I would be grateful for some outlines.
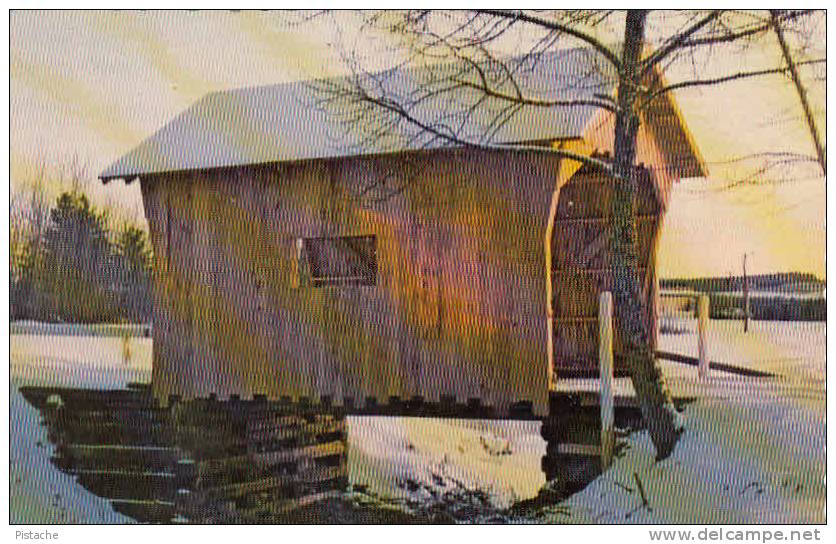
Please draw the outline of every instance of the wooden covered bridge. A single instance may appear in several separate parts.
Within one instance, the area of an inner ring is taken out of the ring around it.
[[[547,414],[551,384],[563,376],[597,372],[597,296],[611,284],[608,265],[610,180],[600,172],[553,155],[507,149],[491,150],[445,146],[409,136],[399,144],[369,139],[362,126],[346,127],[338,111],[316,106],[315,86],[303,82],[218,92],[205,96],[99,175],[104,180],[140,181],[154,252],[153,394],[164,406],[171,398],[270,399],[370,413],[390,410],[500,417]],[[705,168],[671,97],[659,99],[639,134],[640,185],[638,235],[649,322],[655,321],[655,252],[670,185],[680,178],[704,176]],[[588,154],[606,154],[611,147],[612,115],[587,106],[568,109],[525,108],[495,136],[495,141],[557,147]],[[527,86],[554,100],[613,92],[614,81],[595,66],[594,54],[580,48],[547,55],[528,74]],[[398,86],[420,85],[420,81],[402,77]]]
[[[218,92],[205,96],[103,172],[100,179],[140,183],[154,252],[153,383],[122,391],[86,391],[27,387],[23,395],[42,411],[57,449],[56,463],[94,493],[109,498],[119,510],[146,521],[250,522],[274,520],[281,511],[340,492],[348,484],[345,414],[387,414],[485,418],[542,418],[547,447],[542,466],[549,480],[561,474],[569,492],[596,475],[597,411],[557,392],[563,378],[598,374],[598,294],[612,288],[608,254],[611,180],[601,171],[544,152],[447,146],[408,132],[399,138],[370,138],[365,117],[348,124],[338,102],[326,109],[316,95],[321,84],[304,82]],[[657,300],[656,247],[671,184],[682,178],[703,176],[706,170],[671,97],[659,98],[639,131],[638,253],[650,331],[655,331]],[[496,134],[494,141],[605,156],[611,148],[613,118],[606,112],[587,106],[556,109],[524,108]],[[614,79],[599,69],[591,52],[579,49],[544,55],[526,76],[525,86],[545,100],[571,101],[613,92]],[[496,105],[483,97],[477,110],[465,95],[459,105],[474,113],[464,130],[477,135],[491,120],[479,117]],[[408,71],[391,78],[392,92],[408,94],[421,86],[420,72]],[[445,102],[413,112],[424,120],[456,106]],[[616,372],[624,371],[615,336]]]

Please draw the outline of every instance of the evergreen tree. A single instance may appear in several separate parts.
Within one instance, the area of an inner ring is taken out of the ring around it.
[[[85,322],[113,320],[118,310],[113,295],[118,284],[113,251],[107,235],[107,215],[96,210],[83,193],[74,191],[62,193],[50,213],[49,222],[44,235],[44,255],[45,265],[38,284],[48,298],[47,318],[62,321]]]
[[[115,247],[118,258],[118,267],[120,274],[119,299],[119,306],[125,318],[132,321],[150,321],[151,309],[151,287],[150,283],[152,258],[147,236],[144,231],[132,225],[125,225],[118,233]]]

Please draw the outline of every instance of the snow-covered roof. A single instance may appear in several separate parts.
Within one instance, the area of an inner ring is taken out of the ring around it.
[[[118,178],[130,179],[145,174],[386,153],[451,146],[449,140],[435,139],[415,125],[401,122],[395,136],[369,137],[379,125],[395,118],[358,114],[355,103],[328,99],[322,88],[347,82],[345,77],[221,91],[206,95],[100,174],[102,181]],[[457,134],[466,140],[487,143],[517,143],[579,138],[597,109],[593,106],[547,107],[531,105],[520,108],[503,123],[497,123],[498,115],[507,109],[509,101],[496,97],[485,98],[481,91],[465,87],[424,100],[408,112],[421,123],[461,127]],[[572,49],[545,54],[526,64],[514,77],[528,96],[544,101],[563,101],[593,99],[596,94],[612,95],[615,82],[614,75],[593,51],[586,49]],[[396,69],[367,77],[367,81],[382,85],[378,94],[409,102],[438,82],[439,70]],[[506,83],[503,90],[513,94],[513,87]]]

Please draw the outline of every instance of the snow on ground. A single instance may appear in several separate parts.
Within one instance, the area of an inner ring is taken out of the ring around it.
[[[440,494],[460,488],[485,491],[496,508],[507,508],[517,500],[535,497],[546,480],[540,468],[541,457],[545,454],[546,444],[539,435],[540,423],[536,421],[494,421],[376,417],[349,417],[347,422],[349,447],[348,466],[350,479],[353,483],[368,485],[368,490],[377,495],[397,499],[424,500],[430,498],[428,488]]]
[[[709,360],[775,373],[793,382],[810,382],[810,387],[824,387],[826,348],[824,341],[825,322],[796,322],[750,321],[750,333],[743,333],[743,324],[739,320],[709,321],[707,337]],[[687,333],[683,334],[659,335],[659,350],[697,356],[696,319],[680,320]]]
[[[654,463],[652,446],[646,431],[630,437],[628,452],[616,461],[611,469],[583,491],[567,500],[572,522],[587,523],[823,523],[825,519],[825,496],[824,421],[813,413],[787,406],[778,408],[761,405],[757,407],[712,400],[694,404],[686,410],[687,429],[673,455],[663,462]],[[644,486],[650,508],[642,508],[635,473]]]
[[[684,411],[686,430],[671,458],[655,463],[652,445],[646,432],[633,434],[628,440],[629,449],[602,477],[566,502],[573,522],[588,523],[823,523],[825,519],[825,323],[752,322],[749,334],[743,335],[741,323],[726,321],[710,322],[709,347],[712,360],[778,373],[779,377],[772,379],[741,377],[714,371],[706,382],[698,381],[695,368],[665,363],[666,371],[673,392],[697,397]],[[696,356],[696,335],[662,335],[660,349]],[[643,508],[635,474],[645,488],[650,508]],[[565,515],[546,512],[543,519],[566,520]]]
[[[9,474],[10,490],[9,502],[10,524],[35,524],[86,523],[104,524],[127,523],[133,521],[115,512],[108,501],[92,494],[76,483],[73,477],[58,470],[49,460],[55,448],[48,442],[46,429],[40,425],[40,417],[36,409],[27,403],[13,385],[10,392],[10,470]]]
[[[72,476],[59,471],[50,461],[55,448],[49,442],[38,411],[24,400],[18,388],[23,385],[53,385],[86,388],[123,388],[128,382],[150,380],[151,339],[131,338],[131,361],[124,362],[122,339],[113,337],[37,335],[22,335],[12,334],[10,345],[10,523],[129,523],[131,519],[115,512],[108,501],[92,494],[79,485]]]
[[[672,457],[655,464],[649,438],[643,431],[628,438],[628,449],[601,478],[560,506],[542,511],[539,521],[669,523],[824,522],[825,420],[825,323],[752,323],[751,333],[743,336],[740,322],[711,321],[709,337],[711,360],[770,371],[780,376],[773,379],[745,378],[714,371],[707,381],[698,381],[695,367],[663,363],[674,393],[697,397],[684,411],[687,429]],[[500,422],[411,418],[351,417],[348,421],[349,481],[384,497],[421,499],[428,486],[441,492],[459,486],[487,491],[497,507],[534,496],[545,481],[539,465],[545,450],[537,422]],[[55,384],[89,388],[123,387],[130,381],[150,381],[151,340],[131,338],[131,361],[124,362],[121,337],[11,335],[11,520],[23,523],[61,522],[117,523],[129,520],[113,512],[108,502],[89,493],[49,463],[51,449],[36,412],[16,391],[21,384]],[[687,334],[660,336],[660,349],[694,356],[697,348],[693,323],[686,323]],[[634,472],[647,492],[650,508],[642,508]],[[631,388],[627,380],[619,380],[618,388],[629,395]]]
[[[129,343],[130,358],[127,362],[123,357],[123,339],[118,337],[47,335],[11,335],[10,361],[11,382],[16,385],[51,385],[95,389],[109,389],[122,388],[131,382],[149,382],[151,375],[151,338],[130,338]]]

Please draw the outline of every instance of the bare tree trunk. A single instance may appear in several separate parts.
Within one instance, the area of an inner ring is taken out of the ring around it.
[[[663,375],[649,346],[649,334],[638,274],[636,215],[636,200],[637,186],[635,162],[639,116],[636,108],[640,81],[640,57],[644,42],[646,10],[629,10],[626,19],[624,49],[618,92],[618,107],[614,138],[614,157],[613,172],[615,180],[612,203],[612,244],[611,251],[616,319],[620,328],[623,348],[631,372],[633,385],[641,405],[641,410],[659,459],[670,456],[682,431],[681,421],[674,407]]]
[[[826,177],[826,152],[820,137],[808,98],[806,89],[802,83],[795,63],[786,41],[780,21],[780,13],[776,10],[771,10],[771,15],[773,24],[773,28],[777,38],[785,61],[792,80],[797,92],[808,128],[812,140],[817,154],[817,158],[823,173]]]

